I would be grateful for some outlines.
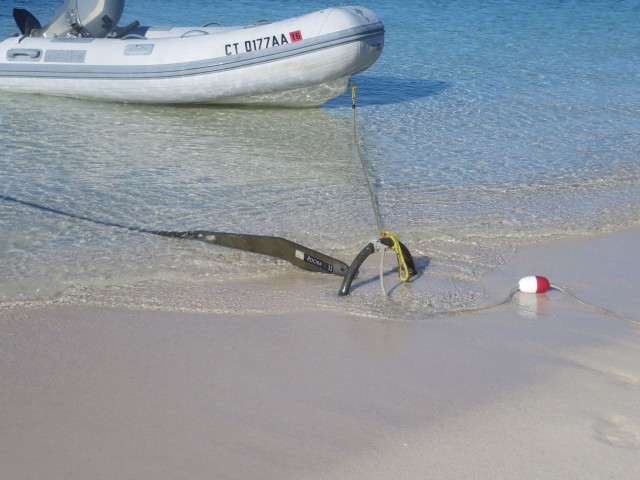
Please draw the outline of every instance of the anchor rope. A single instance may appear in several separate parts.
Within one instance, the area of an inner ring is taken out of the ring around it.
[[[356,116],[356,96],[357,84],[352,81],[351,84],[352,109],[353,113],[352,131],[355,154],[361,165],[367,188],[375,222],[378,233],[380,238],[389,238],[392,242],[392,246],[388,247],[379,242],[376,242],[376,247],[382,250],[380,269],[380,282],[382,291],[385,296],[388,296],[384,283],[383,267],[384,261],[384,254],[387,248],[392,249],[396,254],[398,265],[398,273],[402,282],[407,282],[411,275],[405,258],[402,252],[398,235],[390,231],[384,229],[381,219],[379,205],[366,163],[360,147],[360,138],[358,134]]]
[[[357,128],[355,105],[357,84],[352,81],[352,104],[353,116],[352,128],[353,142],[356,156],[358,159],[362,168],[368,191],[370,201],[377,229],[380,236],[383,236],[384,231],[382,224],[377,200],[366,164],[360,148],[360,141]]]

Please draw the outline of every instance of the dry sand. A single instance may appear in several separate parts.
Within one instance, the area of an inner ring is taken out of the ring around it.
[[[433,317],[417,322],[357,317],[346,313],[301,311],[272,315],[199,315],[89,307],[51,306],[0,310],[0,479],[129,479],[136,480],[191,479],[636,479],[640,470],[640,328],[578,306],[557,291],[537,296],[518,294],[512,304],[476,314]],[[483,287],[499,300],[524,274],[543,274],[585,300],[639,320],[640,231],[634,230],[604,236],[526,247],[511,262],[483,279]]]

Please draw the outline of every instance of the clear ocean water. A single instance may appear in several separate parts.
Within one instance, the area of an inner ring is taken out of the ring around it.
[[[382,299],[376,281],[363,282],[349,299],[337,299],[340,278],[300,272],[285,262],[210,245],[162,238],[70,219],[0,200],[0,307],[46,302],[88,303],[195,311],[259,311],[308,305],[372,315],[418,316],[428,311],[482,304],[489,294],[478,288],[479,278],[510,258],[519,245],[548,239],[605,232],[640,224],[640,7],[638,0],[405,1],[401,3],[372,0],[360,2],[377,13],[386,26],[386,45],[380,60],[370,69],[354,78],[358,86],[355,133],[349,92],[317,109],[290,110],[128,105],[0,93],[0,194],[102,220],[145,228],[172,230],[203,229],[282,236],[349,262],[377,232],[365,175],[353,143],[357,140],[384,227],[396,231],[415,256],[422,274],[415,282],[395,289],[391,301]],[[286,18],[326,7],[325,1],[128,0],[121,23],[201,25],[213,21],[231,25]],[[4,39],[15,31],[11,7],[26,7],[45,23],[63,0],[4,1],[0,13],[0,34]],[[264,287],[248,291],[233,287],[235,279],[259,279]],[[377,278],[378,259],[366,263],[363,278]],[[291,298],[290,286],[303,292]],[[398,283],[389,275],[388,287]]]

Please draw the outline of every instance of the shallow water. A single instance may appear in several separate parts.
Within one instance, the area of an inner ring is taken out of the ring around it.
[[[508,259],[518,245],[543,239],[608,231],[640,224],[640,6],[634,1],[549,2],[404,2],[402,8],[379,1],[363,2],[379,14],[387,29],[385,51],[373,68],[356,77],[358,96],[355,131],[348,93],[318,109],[288,110],[126,105],[0,93],[0,193],[108,222],[154,229],[206,229],[282,236],[348,261],[378,232],[365,178],[370,178],[383,227],[396,231],[414,254],[423,274],[414,284],[395,290],[396,304],[382,303],[374,281],[359,286],[359,299],[341,303],[334,296],[340,281],[303,273],[300,282],[310,289],[303,301],[327,308],[348,308],[363,314],[392,314],[473,305],[486,299],[475,283],[485,273]],[[201,311],[268,308],[264,304],[288,304],[286,287],[273,286],[295,268],[278,261],[218,247],[166,239],[61,217],[5,201],[0,203],[0,301],[4,303],[74,299]],[[326,7],[322,2],[191,2],[189,11],[170,1],[129,0],[121,24],[137,19],[153,24],[221,22],[228,25],[293,16]],[[266,292],[245,292],[244,297],[222,286],[237,278],[266,279]],[[21,2],[43,21],[55,11],[59,1]],[[185,293],[179,300],[160,293],[150,301],[148,286],[178,286]],[[0,18],[2,37],[14,31],[9,7]],[[372,259],[366,268],[371,276],[377,275],[377,261]]]

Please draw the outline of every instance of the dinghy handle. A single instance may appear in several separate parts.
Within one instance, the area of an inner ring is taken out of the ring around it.
[[[7,58],[10,60],[36,60],[40,58],[42,54],[42,50],[36,49],[10,49],[7,53]]]
[[[181,35],[180,39],[181,38],[188,37],[198,35],[207,35],[210,33],[208,32],[203,30],[195,29],[194,30],[190,30]]]

